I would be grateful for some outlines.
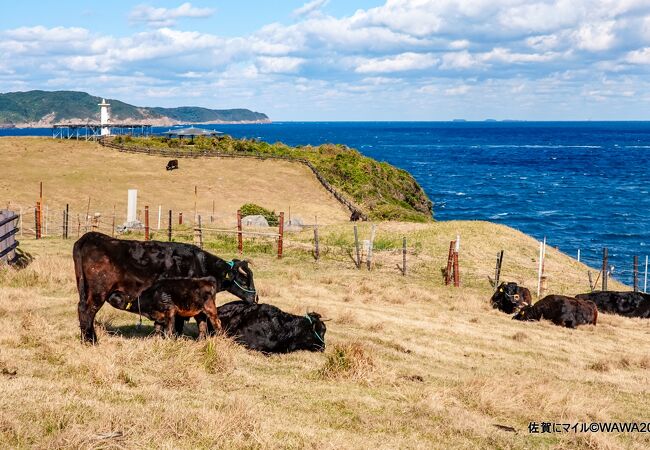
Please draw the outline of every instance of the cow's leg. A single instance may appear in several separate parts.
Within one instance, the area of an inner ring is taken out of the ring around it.
[[[208,323],[207,316],[203,314],[198,314],[200,315],[195,316],[195,321],[196,320],[199,332],[198,339],[202,340],[206,339],[208,332]]]
[[[104,301],[98,294],[88,293],[85,300],[81,299],[78,305],[78,316],[80,325],[82,342],[94,344],[98,341],[94,327],[94,321],[96,314],[103,305]]]
[[[208,320],[206,315],[202,312],[201,312],[195,316],[194,317],[197,323],[197,327],[202,321],[206,322],[207,329],[207,335],[211,336],[215,334],[215,329],[211,322]]]
[[[170,338],[174,336],[175,318],[175,311],[172,307],[166,312],[165,331],[165,337]]]
[[[180,336],[184,333],[183,332],[185,322],[185,318],[181,316],[176,316],[174,320],[174,323],[175,333]]]
[[[218,334],[222,334],[222,326],[219,318],[218,317],[218,312],[213,298],[204,303],[203,307],[203,311],[208,317],[211,323],[214,327]]]

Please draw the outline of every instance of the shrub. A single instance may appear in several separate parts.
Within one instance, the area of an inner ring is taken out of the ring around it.
[[[242,217],[252,215],[260,215],[264,216],[270,226],[278,226],[279,222],[279,218],[274,211],[271,211],[261,206],[252,203],[248,203],[243,205],[240,209]]]

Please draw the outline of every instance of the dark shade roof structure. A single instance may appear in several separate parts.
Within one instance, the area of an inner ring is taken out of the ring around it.
[[[169,130],[163,133],[164,134],[170,136],[176,136],[180,138],[185,137],[189,137],[193,138],[196,136],[215,136],[224,133],[219,131],[202,129],[202,128],[191,127],[175,130]]]

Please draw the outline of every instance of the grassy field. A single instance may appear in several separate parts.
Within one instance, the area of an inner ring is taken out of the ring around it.
[[[26,270],[0,269],[0,448],[370,448],[473,449],[477,448],[644,449],[650,447],[649,434],[584,433],[528,434],[528,422],[649,421],[650,321],[600,314],[598,325],[569,330],[547,323],[520,323],[488,306],[491,290],[487,277],[492,274],[496,252],[505,248],[503,278],[535,287],[537,241],[508,227],[482,222],[446,222],[423,224],[390,222],[378,223],[374,270],[357,270],[349,256],[353,239],[351,224],[340,222],[321,226],[321,261],[313,261],[310,229],[287,236],[284,259],[276,259],[272,242],[246,240],[244,255],[252,261],[261,300],[298,315],[314,310],[329,318],[325,353],[299,353],[268,357],[246,350],[222,337],[196,342],[196,326],[187,327],[188,337],[173,341],[147,336],[154,330],[148,320],[137,330],[137,316],[104,306],[98,315],[98,346],[81,345],[76,312],[77,297],[71,254],[73,239],[22,240],[21,247],[36,256]],[[572,294],[588,291],[587,267],[550,247],[546,266],[550,292]],[[445,287],[441,279],[448,246],[457,233],[461,235],[461,288]],[[226,259],[237,256],[233,238],[208,235],[205,247]],[[403,277],[394,265],[401,262],[401,236],[407,236],[409,275]],[[367,239],[370,224],[360,224],[360,237]],[[218,295],[220,305],[231,299],[226,293]],[[514,433],[496,426],[513,427]],[[611,288],[625,288],[614,281]]]
[[[489,307],[490,288],[487,280],[497,248],[506,248],[505,277],[530,284],[534,270],[535,241],[508,228],[481,222],[453,222],[421,225],[391,223],[379,224],[377,262],[373,271],[356,270],[345,249],[351,226],[322,227],[324,257],[317,264],[310,255],[307,233],[290,238],[284,259],[278,260],[263,247],[249,256],[253,262],[262,300],[297,314],[313,309],[329,317],[325,354],[304,353],[267,357],[246,350],[219,336],[202,343],[189,338],[174,340],[146,337],[153,329],[147,320],[142,330],[135,329],[136,316],[104,306],[98,315],[100,344],[94,347],[79,344],[75,286],[70,255],[72,243],[58,240],[24,241],[22,246],[36,256],[35,262],[22,272],[0,271],[0,368],[4,395],[0,396],[0,445],[5,448],[149,448],[639,448],[650,446],[647,434],[527,434],[528,422],[646,421],[650,414],[648,383],[650,360],[647,350],[649,322],[601,314],[598,325],[569,330],[546,323],[519,323]],[[551,291],[572,294],[586,290],[585,266],[552,249],[547,265]],[[461,258],[463,288],[443,287],[440,270],[449,236],[458,232],[465,238]],[[400,255],[390,247],[406,232],[413,247],[408,256],[412,270],[405,279],[394,266]],[[236,256],[234,243],[216,239],[209,243],[213,251],[227,258]],[[500,430],[495,424],[514,427],[516,433]],[[220,294],[219,303],[227,302],[230,294]]]
[[[60,228],[61,213],[66,203],[70,204],[72,218],[79,214],[85,217],[90,197],[89,214],[102,213],[104,223],[108,223],[115,205],[119,225],[125,220],[127,192],[130,188],[138,189],[138,209],[150,206],[152,223],[156,223],[158,205],[162,205],[163,211],[183,212],[186,220],[194,216],[194,190],[197,186],[197,208],[205,224],[212,213],[213,201],[215,206],[215,219],[218,225],[233,225],[238,207],[248,202],[256,203],[269,209],[300,217],[307,223],[313,223],[316,214],[320,223],[332,223],[347,219],[350,213],[323,189],[307,167],[298,163],[244,159],[180,159],[180,170],[166,172],[165,167],[169,158],[118,153],[90,142],[63,141],[46,138],[0,138],[0,151],[4,170],[13,176],[0,179],[0,207],[33,208],[39,196],[39,182],[43,181],[45,202],[52,212],[51,222]]]

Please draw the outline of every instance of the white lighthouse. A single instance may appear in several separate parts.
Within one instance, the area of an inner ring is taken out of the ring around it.
[[[106,136],[110,135],[110,129],[109,125],[110,115],[109,109],[110,105],[104,98],[98,106],[100,106],[100,119],[101,131],[100,136]]]

